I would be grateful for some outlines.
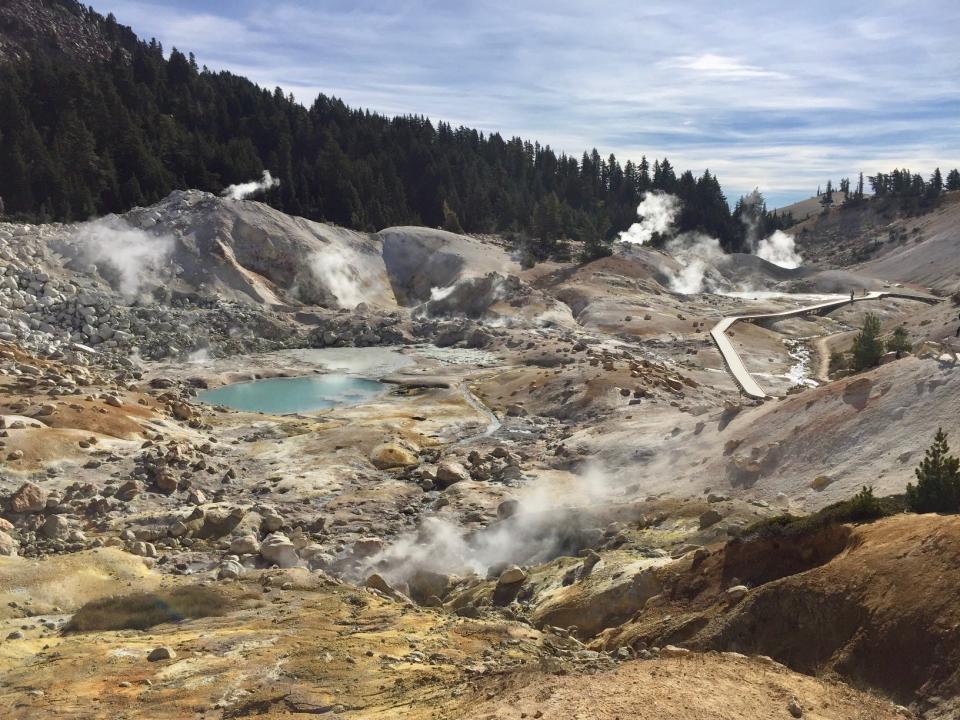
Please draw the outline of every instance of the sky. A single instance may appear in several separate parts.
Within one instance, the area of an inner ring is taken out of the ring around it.
[[[280,87],[308,106],[320,92],[384,114],[414,114],[535,141],[576,156],[595,146],[604,157],[613,152],[619,160],[668,157],[675,168],[717,173],[730,200],[758,186],[772,207],[810,196],[827,180],[905,167],[928,176],[935,167],[960,167],[960,3],[956,0],[788,2],[774,0],[725,2],[625,0],[487,0],[472,2],[413,0],[296,1],[292,0],[90,0],[99,13],[111,12],[143,38],[157,37],[167,52],[174,46],[214,70],[227,69],[267,87]]]

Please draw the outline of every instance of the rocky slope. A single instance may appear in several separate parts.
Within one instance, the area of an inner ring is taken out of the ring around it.
[[[25,57],[29,47],[38,46],[44,53],[53,54],[63,53],[82,61],[109,59],[114,45],[99,26],[88,17],[84,5],[72,0],[8,0],[0,6],[0,62],[15,62]]]
[[[763,325],[738,325],[731,338],[747,366],[781,399],[743,402],[708,334],[719,318],[751,309],[787,309],[811,301],[782,291],[850,284],[847,270],[783,270],[752,257],[704,262],[704,276],[723,294],[674,292],[671,280],[690,260],[628,246],[599,261],[520,268],[503,242],[423,228],[393,228],[369,235],[289,217],[256,202],[227,200],[191,190],[117,217],[75,225],[0,225],[0,642],[0,706],[19,718],[57,711],[70,716],[284,716],[309,712],[354,717],[562,716],[602,707],[602,717],[666,712],[668,717],[844,717],[949,716],[955,631],[906,610],[916,604],[898,588],[927,587],[930,607],[949,619],[953,521],[908,515],[857,528],[835,523],[819,535],[776,542],[752,539],[755,525],[788,509],[800,515],[847,498],[864,483],[883,493],[901,492],[937,425],[957,436],[956,357],[949,344],[958,324],[951,304],[885,299]],[[197,393],[241,380],[338,374],[383,381],[381,391],[363,401],[284,416],[200,403]],[[886,331],[904,323],[919,352],[862,374],[816,385],[810,352],[860,325],[867,310],[879,313]],[[820,608],[835,643],[802,644],[811,634],[790,621]],[[910,649],[911,671],[884,676],[870,653]],[[933,627],[922,652],[910,645],[915,624]]]

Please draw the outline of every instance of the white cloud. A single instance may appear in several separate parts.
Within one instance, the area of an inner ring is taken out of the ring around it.
[[[734,79],[763,77],[768,78],[786,78],[784,74],[764,69],[757,66],[748,64],[734,58],[715,54],[707,53],[694,56],[681,56],[660,62],[661,67],[685,69],[716,78],[730,78]]]

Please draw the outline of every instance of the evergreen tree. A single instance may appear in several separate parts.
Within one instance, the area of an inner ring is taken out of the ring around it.
[[[897,358],[902,357],[903,354],[911,352],[912,346],[909,336],[904,326],[898,326],[893,332],[891,337],[886,346],[888,351],[892,351],[897,353]]]
[[[824,206],[830,206],[833,202],[833,190],[832,181],[828,179],[827,183],[826,188],[820,201]]]
[[[946,190],[951,191],[960,190],[960,170],[955,168],[948,173],[945,186]]]
[[[880,319],[875,315],[869,313],[865,316],[863,327],[854,340],[852,349],[853,357],[852,368],[858,372],[876,366],[884,352],[884,345],[880,337],[881,329]]]
[[[927,188],[927,195],[932,198],[937,198],[942,194],[944,185],[939,167],[935,169]]]
[[[925,457],[915,471],[917,485],[908,484],[906,490],[907,505],[910,510],[920,513],[941,512],[954,513],[960,511],[960,459],[950,455],[946,433],[939,427],[932,445],[926,452]]]

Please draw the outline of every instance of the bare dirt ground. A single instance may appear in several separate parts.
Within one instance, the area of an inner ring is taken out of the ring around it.
[[[843,685],[796,674],[777,664],[727,653],[686,654],[648,663],[626,663],[613,672],[584,677],[578,676],[551,678],[526,685],[519,690],[510,690],[495,710],[488,713],[485,702],[478,705],[474,717],[497,719],[542,717],[575,720],[627,718],[686,720],[709,718],[736,720],[749,717],[759,720],[777,720],[791,715],[788,707],[792,702],[802,709],[803,717],[821,720],[860,720],[904,717],[889,703],[880,701]]]

